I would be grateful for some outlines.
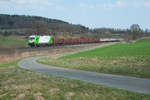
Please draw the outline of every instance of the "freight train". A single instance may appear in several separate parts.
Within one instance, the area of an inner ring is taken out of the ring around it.
[[[104,38],[106,39],[94,38],[85,37],[77,38],[65,38],[67,39],[61,38],[53,38],[53,36],[48,36],[50,35],[44,36],[36,35],[33,35],[29,36],[28,40],[28,44],[30,47],[34,47],[47,46],[52,46],[61,45],[78,44],[92,43],[105,42],[118,42],[122,40],[123,39],[110,39],[110,38],[108,39]]]

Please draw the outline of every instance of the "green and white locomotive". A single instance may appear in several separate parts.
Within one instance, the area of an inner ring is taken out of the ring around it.
[[[53,40],[52,36],[44,36],[36,35],[32,35],[30,36],[29,36],[28,40],[28,44],[30,47],[34,47],[45,46],[49,46],[53,44]]]

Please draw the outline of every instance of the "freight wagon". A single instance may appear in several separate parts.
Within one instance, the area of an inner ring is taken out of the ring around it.
[[[87,37],[75,38],[64,38],[66,39],[62,38],[54,38],[51,36],[47,35],[47,36],[31,35],[30,37],[29,35],[28,44],[30,47],[48,46],[53,46],[60,45],[64,45],[68,44],[66,45],[72,44],[70,45],[76,44],[80,44],[91,43],[106,42],[117,42],[121,40],[122,39],[108,39],[92,38]]]

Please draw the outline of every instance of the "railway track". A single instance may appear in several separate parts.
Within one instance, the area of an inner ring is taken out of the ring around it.
[[[70,48],[73,49],[78,48],[82,48],[90,46],[94,46],[104,44],[105,43],[106,44],[109,42],[103,42],[99,43],[92,43],[82,44],[68,45],[61,45],[46,47],[33,47],[35,48],[27,47],[22,48],[10,49],[0,49],[0,54],[12,54],[18,52],[16,53],[28,52],[43,51],[49,50],[60,49]],[[109,43],[111,43],[110,41]]]
[[[46,50],[57,49],[70,48],[74,49],[75,48],[79,48],[84,47],[98,45],[103,43],[90,43],[88,44],[83,44],[69,45],[63,45],[53,46],[47,47],[43,47],[29,48],[31,47],[25,48],[19,48],[15,50],[18,51],[25,51],[23,52],[29,51],[27,52],[38,51]]]

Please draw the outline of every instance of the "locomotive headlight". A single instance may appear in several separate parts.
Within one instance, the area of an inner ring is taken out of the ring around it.
[[[35,41],[33,40],[29,40],[29,43],[33,43]]]
[[[34,43],[35,38],[31,37],[32,38],[29,38],[28,42],[30,43]]]

